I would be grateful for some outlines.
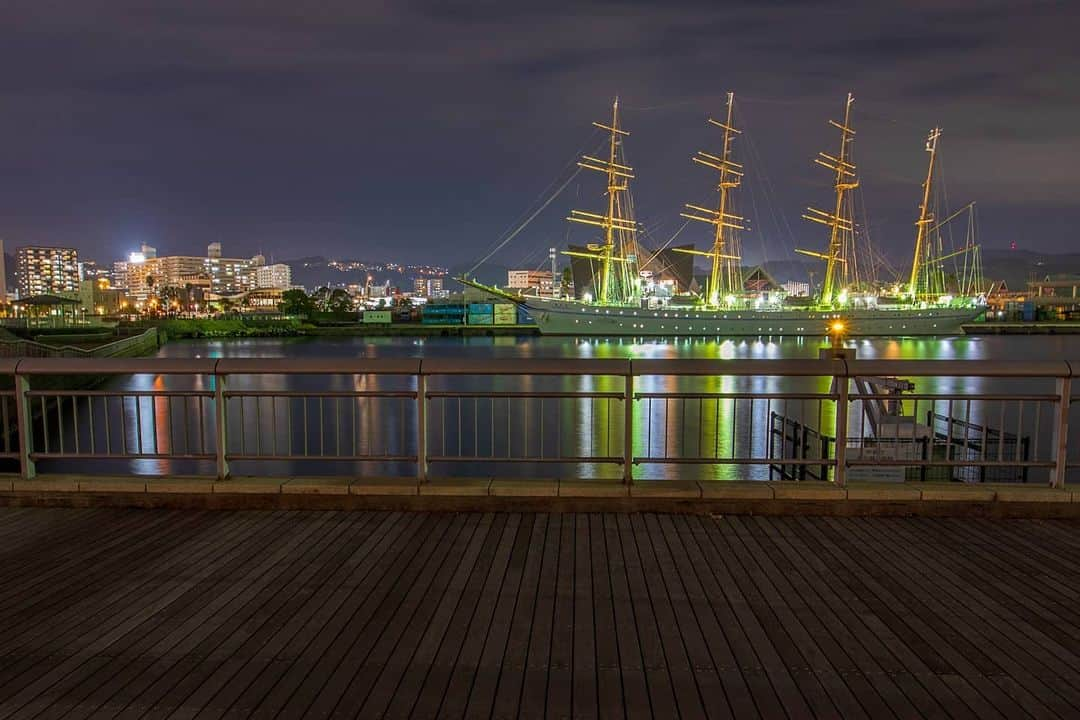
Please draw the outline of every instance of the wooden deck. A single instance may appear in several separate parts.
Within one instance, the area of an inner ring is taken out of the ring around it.
[[[375,513],[371,512],[234,512],[0,508],[0,718],[137,717],[392,717],[396,718],[623,717],[866,717],[1077,717],[1080,713],[1080,524],[1072,521],[907,518],[709,517],[677,515]]]

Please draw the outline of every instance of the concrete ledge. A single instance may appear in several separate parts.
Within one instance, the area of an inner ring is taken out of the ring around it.
[[[829,500],[835,501],[847,499],[847,490],[828,482],[804,481],[806,482],[770,482],[774,492],[773,499],[782,500],[808,500],[812,501]]]
[[[918,487],[902,483],[881,482],[879,483],[868,483],[848,484],[847,489],[847,500],[890,502],[905,501],[919,501],[922,493]]]
[[[137,492],[146,492],[146,483],[144,478],[118,479],[105,478],[107,479],[80,479],[78,483],[78,492],[111,492],[126,493]]]
[[[1002,502],[1071,502],[1074,494],[1067,490],[1042,486],[1012,485],[995,485],[996,501]]]
[[[203,493],[213,493],[214,481],[198,479],[151,479],[146,480],[146,493],[173,493],[180,494]]]
[[[521,497],[557,497],[559,482],[555,479],[545,480],[535,480],[495,479],[490,484],[488,492],[492,496]]]
[[[629,487],[620,481],[600,480],[561,480],[558,484],[557,492],[560,497],[575,498],[624,498],[629,496]]]
[[[981,503],[992,502],[996,499],[997,493],[994,487],[982,484],[976,485],[961,483],[915,483],[920,488],[920,500],[927,501],[974,502]]]
[[[45,479],[37,478],[29,480],[25,480],[17,478],[13,480],[13,492],[78,492],[78,479],[61,477],[57,478]]]
[[[416,480],[411,478],[362,478],[353,480],[349,486],[349,494],[360,496],[414,496],[418,494],[418,484]]]
[[[699,481],[702,498],[707,499],[755,499],[770,500],[774,498],[774,489],[769,483],[761,482],[721,481]]]
[[[3,479],[0,489],[0,506],[97,507],[257,510],[292,509],[481,512],[653,512],[784,515],[986,517],[1080,518],[1080,490],[1074,485],[1063,491],[1035,485],[969,485],[958,483],[859,483],[844,489],[822,482],[641,481],[629,486],[615,480],[568,480],[439,478],[419,486],[413,478],[303,478],[285,479],[244,477],[215,482],[202,478],[58,476],[27,481]]]
[[[349,494],[349,481],[345,478],[296,478],[288,480],[281,485],[281,492],[291,494],[328,494],[345,495]]]
[[[215,482],[212,489],[215,494],[281,494],[282,481],[263,478],[232,478]]]
[[[471,496],[488,495],[491,479],[439,479],[419,484],[419,495],[432,495]]]
[[[630,497],[667,498],[702,498],[702,487],[697,481],[639,481],[630,485]]]

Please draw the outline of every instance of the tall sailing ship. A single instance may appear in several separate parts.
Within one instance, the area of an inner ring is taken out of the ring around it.
[[[710,271],[700,296],[658,304],[645,293],[638,264],[642,254],[637,238],[639,227],[632,214],[629,186],[634,174],[623,153],[623,141],[630,135],[620,124],[618,99],[613,104],[610,123],[593,123],[607,133],[606,157],[582,156],[578,167],[606,177],[606,208],[601,212],[572,210],[567,220],[599,229],[597,241],[566,253],[595,265],[593,291],[577,299],[530,297],[513,298],[528,309],[543,334],[623,336],[744,336],[773,335],[820,336],[839,320],[851,335],[940,335],[961,333],[963,325],[980,317],[986,303],[973,294],[947,293],[943,261],[961,254],[978,254],[972,242],[956,253],[943,253],[932,201],[932,187],[940,129],[931,132],[926,147],[930,159],[917,221],[913,263],[907,285],[887,290],[861,280],[857,274],[856,229],[850,193],[859,185],[851,148],[855,133],[851,123],[852,95],[847,95],[842,122],[829,121],[841,134],[837,155],[821,153],[814,161],[833,173],[834,202],[830,211],[810,208],[803,217],[828,228],[828,243],[824,251],[797,251],[825,262],[821,292],[800,306],[787,303],[765,304],[760,296],[747,292],[743,282],[739,233],[747,229],[747,220],[734,212],[733,199],[745,173],[743,165],[732,160],[732,146],[740,131],[734,124],[734,93],[728,93],[725,121],[708,120],[722,132],[719,154],[699,152],[691,160],[719,174],[717,203],[712,208],[688,203],[682,217],[711,226],[712,247],[706,251],[678,247],[674,250],[708,258]]]

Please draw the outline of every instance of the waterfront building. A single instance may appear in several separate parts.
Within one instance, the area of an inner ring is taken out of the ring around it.
[[[278,263],[274,264],[254,267],[254,289],[276,289],[285,290],[291,288],[291,268],[287,264]],[[255,261],[262,256],[256,256]]]
[[[553,277],[551,270],[509,270],[507,286],[510,289],[521,290],[536,289],[540,295],[552,295]]]
[[[74,248],[38,246],[25,246],[16,249],[16,278],[19,295],[24,298],[47,294],[70,294],[78,292],[79,286],[78,253]]]
[[[445,297],[449,294],[445,291],[443,278],[437,277],[435,278],[418,278],[414,280],[414,294],[419,297],[430,298],[440,298]]]
[[[118,280],[117,285],[125,288],[134,300],[144,303],[150,296],[155,296],[164,288],[184,288],[190,285],[204,287],[208,291],[221,295],[230,295],[244,292],[256,284],[255,273],[259,256],[251,259],[221,257],[221,243],[211,243],[207,250],[207,257],[189,256],[158,256],[155,249],[145,245],[140,252],[131,254],[127,260],[114,264],[114,274]]]
[[[782,288],[788,296],[797,297],[809,297],[810,293],[810,286],[808,282],[792,281],[788,281],[782,285]]]
[[[99,279],[84,279],[79,284],[79,298],[84,312],[88,315],[111,316],[120,314],[128,310],[130,306],[125,291],[119,288],[112,287],[104,277]]]

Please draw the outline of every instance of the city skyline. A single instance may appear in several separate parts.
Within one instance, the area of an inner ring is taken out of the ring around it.
[[[792,247],[820,245],[820,232],[797,217],[828,195],[828,182],[810,162],[830,137],[826,121],[839,113],[846,91],[856,93],[857,152],[871,239],[897,261],[908,254],[917,207],[924,135],[933,126],[943,126],[942,152],[952,207],[978,201],[984,245],[1050,252],[1070,241],[1080,210],[1072,190],[1080,160],[1080,104],[1067,51],[1078,10],[1061,2],[1033,2],[1020,11],[1004,3],[917,3],[887,10],[832,2],[704,3],[685,0],[674,3],[476,3],[451,9],[425,3],[328,9],[301,15],[282,2],[230,9],[206,2],[128,8],[85,2],[52,14],[26,2],[11,9],[0,80],[8,101],[0,150],[0,234],[8,245],[67,245],[100,260],[122,256],[143,242],[183,255],[218,240],[240,253],[286,260],[313,254],[345,258],[397,255],[399,261],[460,265],[483,255],[590,141],[590,122],[602,118],[614,95],[622,96],[640,218],[658,245],[678,230],[680,205],[709,197],[710,179],[689,163],[689,155],[718,141],[704,120],[721,112],[725,92],[734,89],[745,134],[735,152],[748,166],[745,209],[756,223],[745,245],[750,260],[789,258]],[[581,176],[496,260],[517,266],[551,246],[588,239],[562,222],[567,209],[603,191]],[[691,227],[679,239],[703,245],[706,238]]]

